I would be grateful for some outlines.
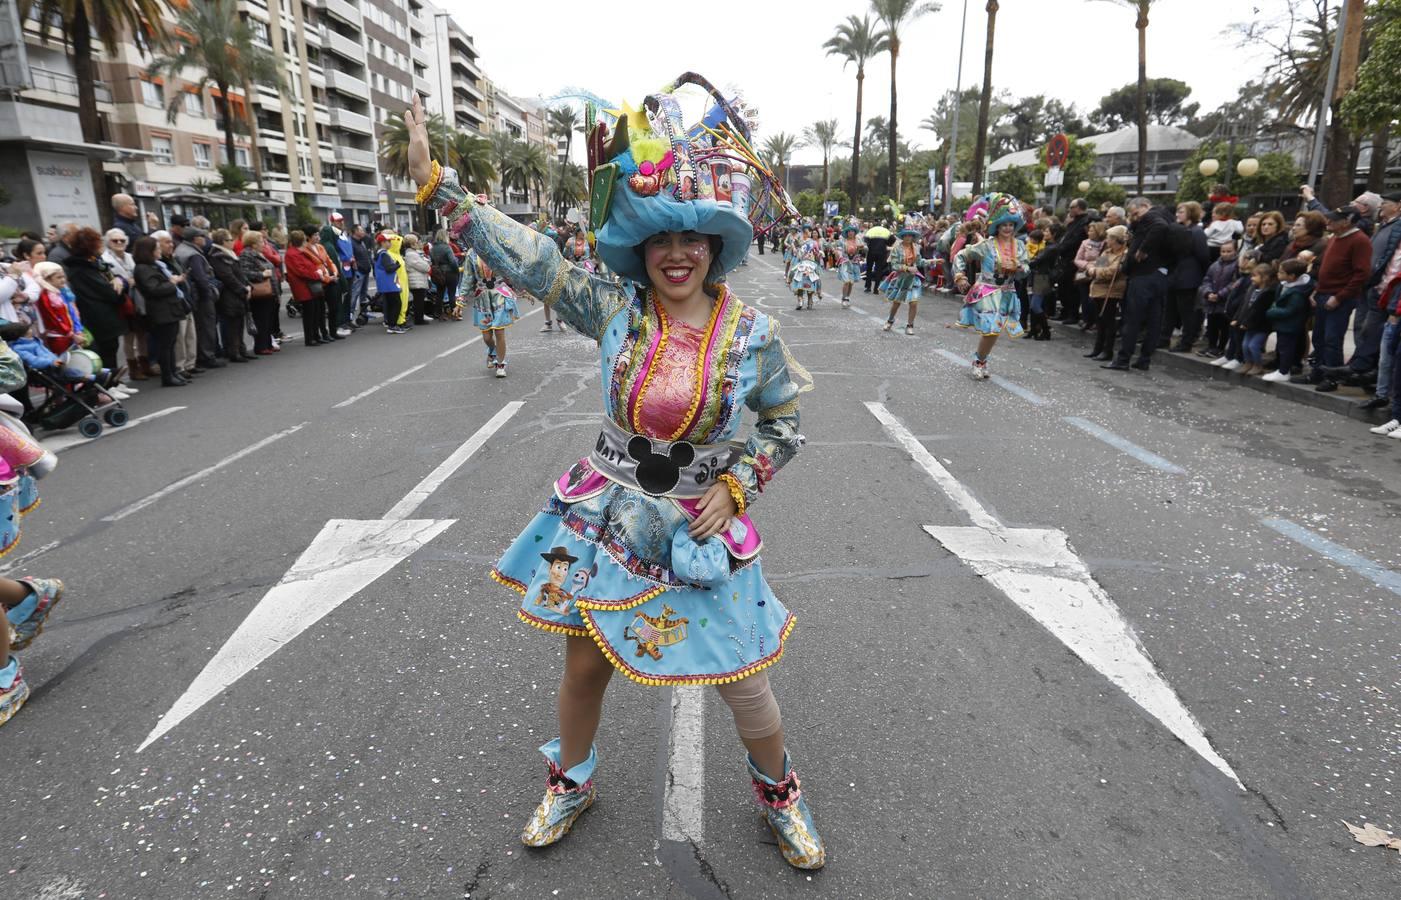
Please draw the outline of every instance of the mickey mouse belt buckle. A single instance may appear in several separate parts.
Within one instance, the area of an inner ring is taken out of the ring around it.
[[[624,431],[613,422],[606,422],[589,460],[595,469],[614,481],[639,490],[651,496],[669,496],[685,499],[699,498],[712,485],[728,463],[730,449],[728,445],[696,445],[684,440],[670,442]]]

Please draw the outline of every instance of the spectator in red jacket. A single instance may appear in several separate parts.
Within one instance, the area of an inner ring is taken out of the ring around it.
[[[292,230],[288,237],[288,246],[283,258],[288,283],[294,300],[302,306],[304,323],[320,323],[324,317],[323,301],[325,286],[335,276],[329,273],[314,253],[308,251],[306,234],[299,230]],[[308,326],[304,330],[304,338],[306,346],[319,346],[321,342],[316,328]]]
[[[1316,287],[1312,298],[1315,309],[1315,323],[1313,335],[1315,357],[1311,374],[1307,378],[1321,392],[1335,391],[1339,385],[1327,377],[1326,368],[1343,366],[1343,345],[1349,322],[1363,293],[1370,273],[1372,249],[1370,239],[1357,227],[1361,216],[1352,206],[1332,210],[1326,214],[1331,237],[1319,267]]]

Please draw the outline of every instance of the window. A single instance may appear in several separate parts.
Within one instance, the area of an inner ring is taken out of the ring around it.
[[[154,134],[151,139],[151,150],[157,162],[164,164],[169,165],[174,163],[173,154],[173,146],[169,137],[156,136]],[[150,82],[142,82],[147,85]]]
[[[148,80],[141,80],[142,99],[145,105],[160,108],[164,108],[164,102],[163,89],[161,85]]]
[[[193,148],[195,163],[196,167],[202,169],[212,169],[212,156],[210,144],[204,143],[196,142],[192,144]]]
[[[205,109],[202,97],[196,93],[190,92],[186,92],[184,98],[184,112],[189,115],[199,117],[205,117]]]
[[[249,18],[247,21],[256,40],[264,45],[270,46],[270,32],[267,24],[256,19]]]
[[[248,148],[243,147],[236,147],[235,154],[237,165],[242,168],[249,168],[251,164]]]

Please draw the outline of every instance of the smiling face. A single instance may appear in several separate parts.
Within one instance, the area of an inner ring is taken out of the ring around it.
[[[663,299],[678,303],[687,301],[702,291],[704,281],[712,262],[711,242],[707,236],[693,231],[680,232],[662,232],[647,239],[643,246],[643,254],[649,281]]]

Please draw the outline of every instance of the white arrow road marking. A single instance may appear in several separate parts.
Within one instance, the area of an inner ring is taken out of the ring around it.
[[[664,840],[690,842],[699,847],[703,837],[704,778],[704,689],[696,686],[675,686],[672,695],[672,710],[667,779],[663,800],[662,836]]]
[[[978,502],[881,403],[866,402],[869,410],[950,498],[974,521],[975,527],[924,526],[927,532],[1046,628],[1091,667],[1100,672],[1195,752],[1244,789],[1239,777],[1212,746],[1200,726],[1156,667],[1118,608],[1071,547],[1065,532],[1053,529],[1007,529]]]
[[[140,752],[311,626],[454,524],[457,520],[405,519],[523,406],[523,401],[512,401],[503,408],[422,481],[381,520],[330,520],[278,583],[270,589],[140,745]]]

